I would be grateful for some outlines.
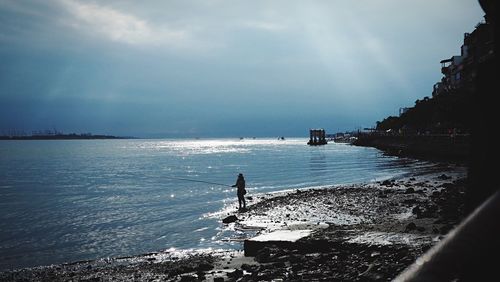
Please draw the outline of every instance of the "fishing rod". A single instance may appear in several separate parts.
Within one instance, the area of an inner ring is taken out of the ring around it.
[[[203,183],[216,185],[228,187],[233,187],[230,185],[224,184],[212,182],[200,180],[197,180],[185,178],[171,177],[167,176],[163,176],[163,178],[178,180],[194,182],[198,182]]]

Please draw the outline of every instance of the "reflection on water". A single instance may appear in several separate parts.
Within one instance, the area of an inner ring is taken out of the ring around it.
[[[224,241],[219,219],[203,216],[218,211],[236,200],[235,189],[228,186],[234,184],[237,174],[243,172],[247,181],[249,194],[307,187],[368,181],[400,175],[418,169],[426,164],[404,161],[383,155],[375,149],[349,146],[334,143],[319,147],[306,146],[307,138],[285,140],[264,139],[158,140],[0,141],[0,269],[56,263],[112,256],[124,256],[171,248],[241,248],[241,243]],[[172,179],[167,177],[175,177],[226,184],[228,187]]]
[[[324,175],[329,172],[328,171],[328,165],[326,155],[320,150],[316,150],[318,151],[312,151],[310,156],[309,165],[310,170],[313,177]]]

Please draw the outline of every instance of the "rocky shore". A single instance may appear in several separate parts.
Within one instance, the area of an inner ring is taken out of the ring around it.
[[[436,161],[447,161],[452,160],[456,162],[466,163],[469,159],[470,153],[470,135],[389,135],[365,134],[360,136],[352,145],[373,147],[383,151],[387,154],[390,155]]]
[[[245,240],[245,250],[237,251],[217,250],[194,250],[182,252],[171,250],[131,257],[97,260],[0,272],[0,281],[250,281],[373,281],[390,280],[395,277],[425,251],[444,237],[449,230],[459,223],[464,214],[463,210],[466,168],[450,164],[441,164],[424,173],[397,179],[390,179],[379,182],[300,190],[261,195],[251,195],[247,212],[238,212],[221,215],[221,220],[226,219],[225,227],[236,230],[233,240]],[[252,238],[257,235],[286,232],[302,234],[299,239],[288,241],[285,237],[252,244]]]

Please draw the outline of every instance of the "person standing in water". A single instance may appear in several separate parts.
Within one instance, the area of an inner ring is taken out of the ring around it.
[[[232,187],[237,187],[237,193],[239,205],[239,210],[242,210],[242,202],[243,204],[243,209],[246,209],[246,204],[244,196],[246,194],[245,185],[245,181],[244,177],[242,173],[239,173],[237,180],[235,185],[232,185]]]

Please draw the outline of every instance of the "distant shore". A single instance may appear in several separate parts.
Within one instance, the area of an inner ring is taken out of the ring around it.
[[[45,135],[41,135],[19,136],[0,136],[0,140],[76,140],[97,139],[137,139],[134,137],[125,137],[109,135],[103,135],[81,134],[76,134],[65,134]]]
[[[209,281],[242,281],[271,280],[279,277],[286,281],[324,279],[351,281],[374,281],[392,279],[426,250],[436,243],[462,219],[466,173],[466,168],[453,164],[437,164],[426,172],[377,182],[338,186],[318,189],[308,189],[266,194],[248,195],[248,211],[244,213],[230,212],[221,215],[220,221],[227,216],[235,215],[238,220],[223,226],[236,230],[234,240],[250,240],[256,233],[264,234],[277,230],[310,230],[310,235],[285,246],[271,242],[265,243],[250,257],[244,256],[244,251],[202,250],[181,251],[169,250],[123,258],[113,258],[0,272],[0,280],[22,281],[27,279],[31,281],[49,280],[53,281],[82,280],[141,280],[196,281],[205,279]]]

